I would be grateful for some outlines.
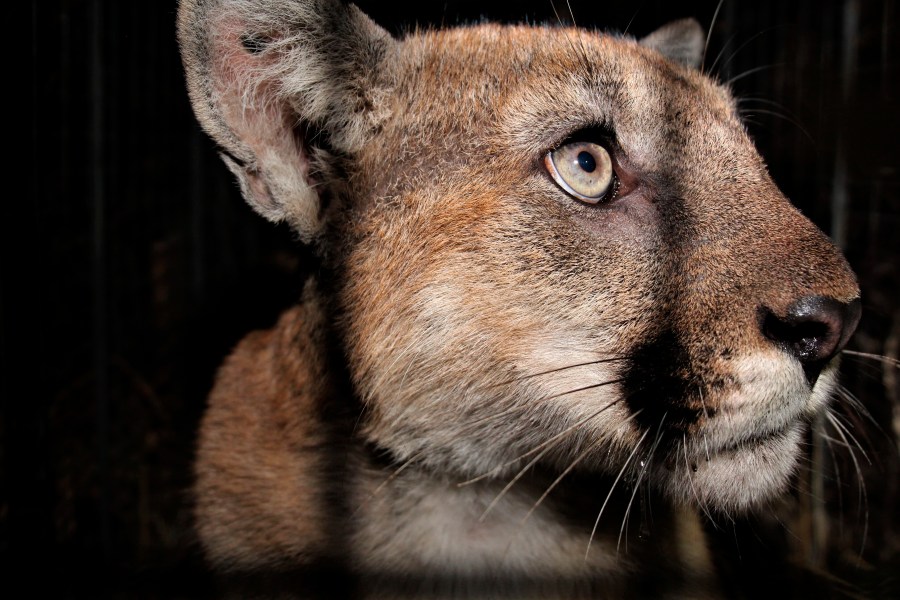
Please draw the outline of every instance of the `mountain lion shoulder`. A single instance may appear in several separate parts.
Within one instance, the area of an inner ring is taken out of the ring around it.
[[[696,514],[751,511],[785,490],[798,462],[805,426],[825,406],[835,382],[835,357],[855,328],[860,312],[856,279],[839,251],[778,190],[742,126],[728,90],[699,71],[704,35],[695,21],[674,22],[640,41],[564,27],[480,25],[392,37],[353,6],[333,0],[181,0],[178,35],[194,110],[255,210],[272,221],[287,221],[321,260],[298,305],[284,313],[273,329],[248,335],[221,368],[200,432],[195,485],[197,527],[207,557],[225,573],[285,573],[302,596],[318,572],[358,594],[376,596],[505,594],[510,597],[655,594],[677,581],[696,590],[712,577]]]

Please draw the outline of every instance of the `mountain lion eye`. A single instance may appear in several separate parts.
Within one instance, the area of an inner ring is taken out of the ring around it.
[[[590,142],[571,142],[549,152],[544,159],[545,166],[553,178],[561,188],[576,198],[586,203],[596,204],[612,195],[615,190],[615,177],[609,152],[600,145]]]

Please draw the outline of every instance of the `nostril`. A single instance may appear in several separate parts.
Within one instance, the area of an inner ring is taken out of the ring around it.
[[[770,339],[785,347],[802,362],[821,360],[822,355],[829,354],[829,349],[835,345],[836,336],[834,333],[835,329],[825,323],[819,322],[792,322],[780,319],[770,312],[765,318],[764,327],[764,334]]]
[[[760,330],[766,337],[791,354],[801,362],[811,385],[814,383],[825,364],[843,348],[857,326],[861,311],[859,299],[846,303],[822,296],[807,296],[793,303],[783,315],[779,315],[767,307],[759,307]]]

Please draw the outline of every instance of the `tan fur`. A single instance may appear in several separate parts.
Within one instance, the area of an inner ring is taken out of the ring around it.
[[[353,7],[327,1],[187,0],[180,6],[179,33],[192,100],[202,125],[221,144],[250,204],[269,219],[288,221],[304,239],[315,243],[328,276],[270,331],[249,336],[221,369],[202,428],[197,463],[197,523],[207,555],[217,566],[241,572],[314,571],[323,563],[360,578],[358,592],[376,596],[430,591],[437,595],[584,596],[711,589],[711,570],[688,507],[727,512],[750,509],[783,491],[793,471],[804,425],[826,403],[835,372],[829,364],[810,390],[800,364],[760,332],[760,306],[782,316],[799,297],[823,296],[846,304],[859,296],[854,276],[832,244],[779,193],[738,120],[728,91],[692,68],[701,47],[697,24],[682,21],[639,42],[572,29],[486,25],[391,38]],[[543,169],[543,156],[576,132],[598,128],[614,132],[621,196],[598,206],[585,206],[562,191]],[[653,501],[652,537],[643,544],[627,533],[628,553],[619,546],[626,516],[639,522],[632,487],[639,483]]]

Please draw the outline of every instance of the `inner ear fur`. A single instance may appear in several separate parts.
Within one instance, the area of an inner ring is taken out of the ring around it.
[[[705,47],[705,36],[702,26],[694,19],[688,18],[671,22],[661,27],[640,40],[641,44],[657,51],[669,59],[695,69],[700,68]]]
[[[323,229],[326,217],[317,187],[328,182],[318,180],[329,170],[318,163],[329,153],[317,151],[310,130],[324,134],[333,153],[351,154],[361,147],[384,118],[382,98],[387,91],[378,83],[395,44],[390,35],[353,6],[336,0],[182,0],[179,7],[178,34],[190,97],[199,122],[221,147],[223,160],[238,179],[244,197],[256,211],[271,221],[286,221],[307,241],[313,241]]]

